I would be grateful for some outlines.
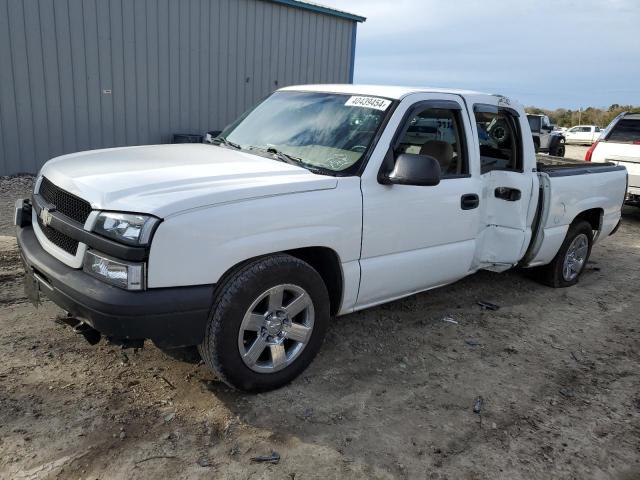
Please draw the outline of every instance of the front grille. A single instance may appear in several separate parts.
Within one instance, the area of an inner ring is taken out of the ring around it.
[[[45,177],[43,177],[39,188],[39,194],[49,203],[55,206],[56,210],[68,217],[84,225],[88,217],[92,210],[91,205],[86,201],[79,198],[72,194],[61,189],[52,183]]]
[[[56,230],[48,226],[45,226],[39,216],[37,216],[38,225],[43,233],[47,239],[58,247],[72,255],[76,255],[77,250],[79,242]]]

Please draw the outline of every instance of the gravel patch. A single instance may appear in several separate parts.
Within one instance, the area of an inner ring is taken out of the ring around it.
[[[30,196],[33,186],[34,176],[18,176],[12,177],[0,176],[0,208],[0,236],[15,236],[14,225],[14,210],[15,200]]]

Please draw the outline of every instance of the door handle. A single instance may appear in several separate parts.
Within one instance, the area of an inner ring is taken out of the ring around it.
[[[461,198],[461,210],[469,210],[477,208],[479,205],[479,196],[476,194],[464,194]]]
[[[501,199],[508,201],[517,201],[521,199],[521,192],[519,189],[507,187],[497,187],[495,190],[495,197]]]

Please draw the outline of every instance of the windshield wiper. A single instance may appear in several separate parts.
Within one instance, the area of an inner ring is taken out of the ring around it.
[[[234,149],[241,150],[242,148],[240,145],[235,143],[228,140],[224,137],[217,137],[212,140],[213,145],[222,145],[234,148]]]
[[[290,164],[302,167],[314,173],[323,174],[325,175],[329,173],[329,171],[323,168],[306,162],[301,158],[283,152],[272,146],[264,147],[257,147],[253,146],[248,148],[251,150],[258,150],[264,152],[269,153],[275,156],[277,160]]]
[[[334,171],[304,161],[304,160],[299,157],[286,153],[274,147],[256,147],[252,146],[247,148],[247,150],[258,150],[259,152],[270,153],[272,158],[279,161],[300,167],[305,168],[311,172],[320,174],[321,175],[333,175]]]
[[[302,159],[283,152],[279,150],[274,147],[269,147],[265,149],[266,152],[274,154],[277,158],[287,163],[298,165],[306,163]]]

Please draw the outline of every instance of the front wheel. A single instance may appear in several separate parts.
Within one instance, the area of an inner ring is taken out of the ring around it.
[[[559,251],[550,264],[540,268],[540,279],[547,285],[557,288],[568,287],[576,284],[590,256],[593,240],[593,231],[591,225],[585,221],[578,221],[570,226],[568,233]]]
[[[553,153],[551,153],[552,156],[563,157],[565,156],[565,141],[561,140],[556,147]]]
[[[240,268],[226,279],[220,288],[211,312],[203,343],[198,347],[203,360],[225,383],[240,390],[258,392],[278,388],[290,382],[308,366],[320,349],[329,320],[329,297],[326,286],[318,272],[305,262],[289,255],[281,254],[256,260]]]

